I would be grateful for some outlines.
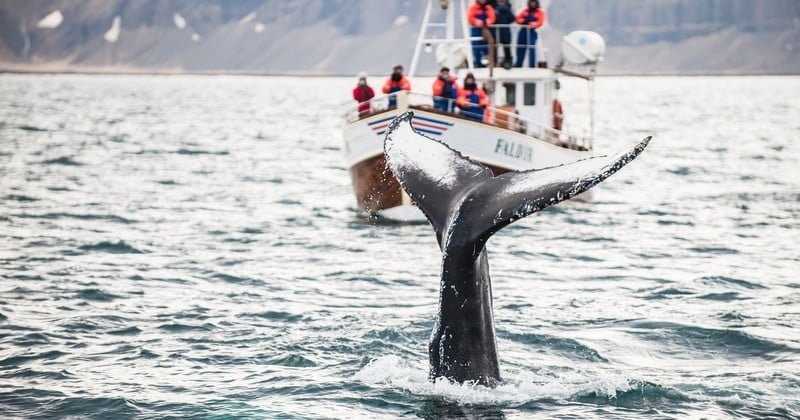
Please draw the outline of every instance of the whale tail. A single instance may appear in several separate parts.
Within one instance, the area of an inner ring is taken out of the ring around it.
[[[442,274],[439,292],[439,310],[429,345],[430,379],[442,377],[462,383],[468,381],[490,386],[501,380],[493,319],[491,285],[485,244],[492,234],[514,221],[579,194],[602,181],[636,157],[647,145],[649,138],[645,139],[628,152],[612,158],[604,157],[589,158],[563,165],[542,169],[507,173],[494,177],[489,169],[476,163],[444,144],[414,131],[411,125],[412,113],[408,112],[396,118],[390,125],[383,145],[389,168],[409,195],[433,225],[442,254]]]
[[[651,138],[646,137],[627,152],[614,157],[602,156],[592,157],[553,167],[507,173],[494,177],[489,169],[470,160],[459,152],[438,141],[417,132],[411,126],[412,112],[405,112],[389,125],[384,143],[387,164],[402,186],[433,226],[441,249],[445,250],[450,242],[457,241],[462,245],[470,245],[476,258],[492,234],[514,221],[573,197],[600,183],[631,161],[644,150]]]

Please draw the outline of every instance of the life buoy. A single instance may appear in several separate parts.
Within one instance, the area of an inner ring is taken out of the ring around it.
[[[564,118],[562,106],[558,99],[554,99],[552,108],[553,116],[553,128],[557,130],[561,130],[563,125],[563,118]]]

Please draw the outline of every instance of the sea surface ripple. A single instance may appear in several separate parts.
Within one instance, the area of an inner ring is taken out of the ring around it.
[[[427,344],[436,311],[440,255],[430,226],[381,224],[358,216],[343,155],[342,120],[354,79],[289,77],[0,75],[0,412],[3,418],[398,418],[800,418],[800,117],[800,77],[601,77],[596,83],[596,151],[616,153],[649,134],[655,138],[643,156],[596,188],[593,203],[566,203],[510,225],[489,241],[497,337],[504,384],[494,389],[427,381]],[[566,79],[562,93],[568,119],[577,114],[584,84]]]

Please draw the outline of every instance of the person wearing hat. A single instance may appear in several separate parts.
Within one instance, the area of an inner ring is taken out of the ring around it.
[[[448,67],[442,67],[438,76],[434,81],[432,89],[434,98],[433,100],[435,109],[446,112],[453,112],[455,103],[458,96],[459,89],[456,78],[451,75]]]
[[[527,7],[522,9],[517,15],[516,20],[519,25],[522,25],[518,33],[517,42],[517,55],[515,67],[522,67],[526,54],[529,50],[529,67],[536,67],[536,44],[538,37],[536,29],[541,27],[545,23],[546,15],[545,11],[539,4],[539,0],[530,0]]]
[[[375,96],[374,90],[367,84],[367,73],[363,71],[358,74],[358,84],[353,90],[353,98],[359,103],[358,107],[359,117],[362,118],[371,112],[370,100]]]
[[[481,122],[484,118],[484,113],[489,104],[488,96],[482,88],[478,86],[472,73],[468,73],[464,80],[463,87],[459,92],[456,104],[460,108],[462,116],[472,120]]]
[[[393,72],[384,84],[382,90],[384,94],[389,94],[403,90],[410,92],[411,90],[411,86],[409,81],[403,74],[403,65],[397,65],[393,68]],[[396,107],[397,100],[395,94],[389,97],[388,107],[391,108]]]

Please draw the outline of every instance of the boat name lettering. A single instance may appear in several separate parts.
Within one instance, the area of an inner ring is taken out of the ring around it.
[[[531,162],[533,151],[532,147],[523,145],[508,141],[498,137],[494,152],[497,154],[502,154],[517,159],[519,159]]]

